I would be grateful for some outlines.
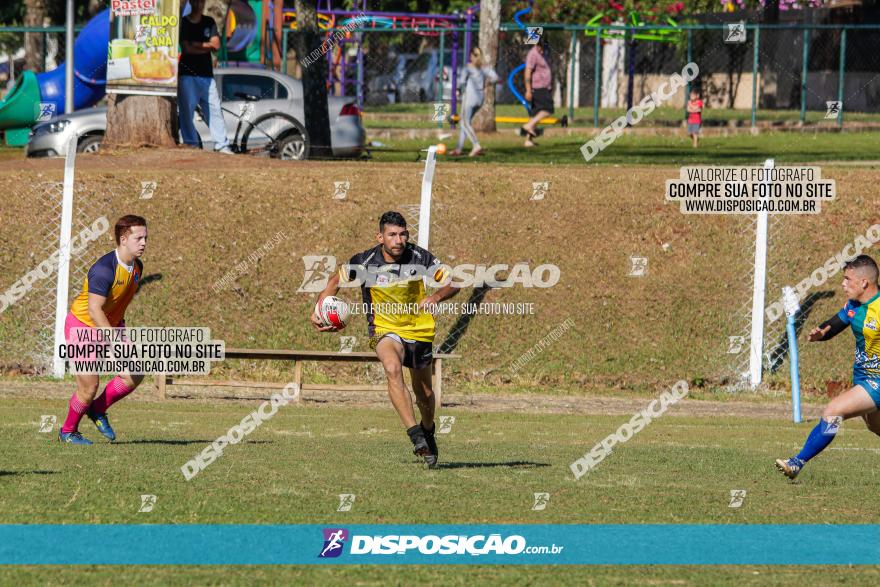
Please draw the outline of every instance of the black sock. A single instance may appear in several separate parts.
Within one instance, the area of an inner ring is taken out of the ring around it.
[[[420,427],[421,427],[426,436],[432,436],[434,433],[436,429],[436,422],[433,422],[431,430],[427,430],[422,423],[420,423]]]
[[[420,425],[415,425],[407,429],[407,433],[410,439],[414,445],[418,444],[422,440],[424,440],[424,432]]]

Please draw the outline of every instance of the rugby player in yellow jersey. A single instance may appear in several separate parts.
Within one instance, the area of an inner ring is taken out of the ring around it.
[[[378,245],[354,256],[333,275],[319,296],[318,306],[326,296],[336,295],[342,281],[360,280],[371,344],[383,365],[387,380],[389,397],[402,422],[413,445],[413,453],[423,457],[429,468],[436,468],[439,456],[434,433],[435,402],[431,375],[433,342],[435,335],[435,321],[428,307],[456,295],[458,288],[450,284],[442,287],[430,295],[426,295],[424,276],[436,283],[442,282],[446,276],[440,261],[428,251],[408,242],[409,236],[405,219],[398,212],[388,211],[379,220]],[[417,424],[414,416],[412,400],[403,378],[403,366],[410,370],[412,388],[422,421]],[[335,331],[334,326],[324,327],[313,311],[310,322],[320,331]],[[418,311],[396,311],[394,306],[412,308]]]
[[[73,302],[65,323],[65,337],[69,345],[75,343],[70,329],[92,327],[125,327],[124,314],[138,288],[143,272],[142,256],[147,242],[147,226],[144,218],[126,214],[115,223],[114,234],[117,248],[103,256],[90,268],[80,293]],[[68,414],[59,434],[59,440],[67,443],[87,445],[93,444],[79,433],[78,427],[83,415],[88,415],[101,433],[112,442],[116,438],[105,412],[109,407],[132,392],[143,380],[143,375],[120,374],[109,381],[100,396],[95,398],[99,385],[99,376],[94,374],[77,374],[76,379],[77,389],[70,399]]]

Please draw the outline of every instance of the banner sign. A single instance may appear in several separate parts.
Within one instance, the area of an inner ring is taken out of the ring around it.
[[[111,0],[110,29],[108,52],[107,79],[106,91],[110,93],[164,95],[176,95],[179,54],[180,0]]]

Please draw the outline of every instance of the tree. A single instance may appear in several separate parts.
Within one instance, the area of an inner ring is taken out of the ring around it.
[[[501,9],[499,0],[483,0],[481,4],[480,15],[479,45],[483,55],[484,63],[494,68],[496,66],[498,51]],[[476,115],[473,124],[475,129],[486,132],[496,132],[495,115],[495,84],[489,84],[485,92],[485,100],[483,105]]]
[[[25,68],[34,72],[38,72],[42,71],[44,46],[42,33],[25,33]],[[43,27],[46,16],[46,4],[44,0],[25,0],[25,8],[24,25],[31,27]]]
[[[177,99],[172,96],[153,96],[118,94],[108,94],[107,126],[103,141],[103,146],[110,147],[131,146],[135,147],[146,146],[173,147],[177,144],[178,128]]]
[[[173,147],[177,144],[178,128],[177,96],[153,96],[109,93],[108,98],[107,123],[106,131],[102,143],[104,147],[139,146]],[[111,13],[111,26],[113,26],[113,17]]]
[[[321,38],[318,27],[316,0],[296,0],[297,32],[295,44],[297,56],[302,67],[302,79],[305,125],[309,140],[311,156],[328,157],[332,155],[326,79],[328,75],[326,59],[320,58],[311,59],[312,55],[322,55]]]

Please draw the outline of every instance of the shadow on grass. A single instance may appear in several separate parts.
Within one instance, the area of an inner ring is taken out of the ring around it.
[[[57,474],[57,471],[36,470],[34,471],[12,471],[0,470],[0,477],[5,476],[11,476],[34,475],[46,475]]]
[[[141,444],[174,445],[207,444],[212,444],[215,440],[179,440],[157,439],[139,439],[141,440],[117,441],[111,443],[115,445],[134,444],[134,445]],[[240,444],[271,444],[275,441],[263,440],[247,440],[237,443]]]
[[[488,468],[500,467],[515,468],[528,468],[549,467],[550,463],[539,463],[527,461],[512,461],[508,462],[449,462],[445,463],[441,462],[437,468],[447,469]]]

